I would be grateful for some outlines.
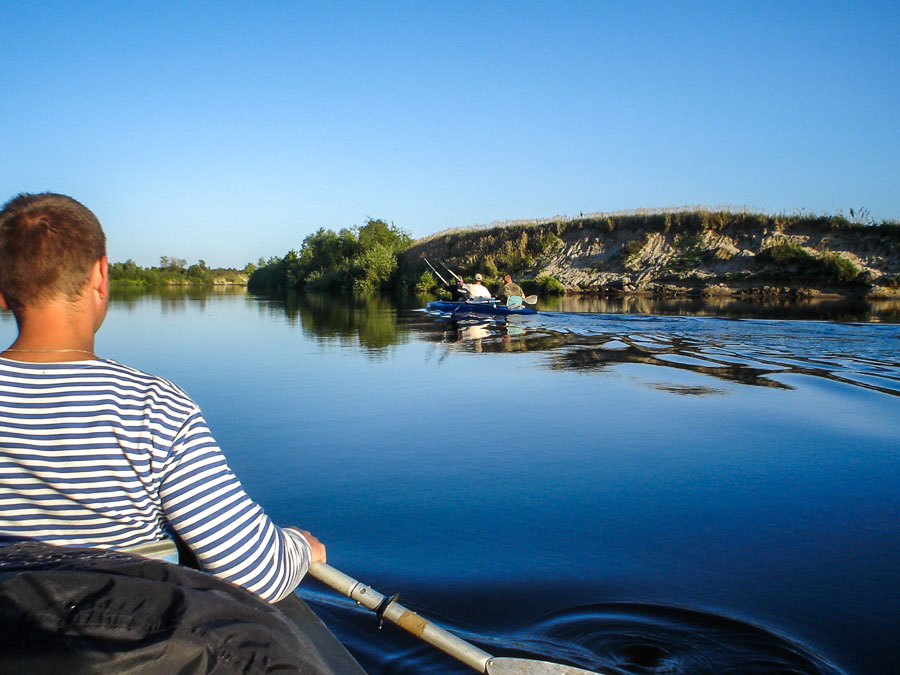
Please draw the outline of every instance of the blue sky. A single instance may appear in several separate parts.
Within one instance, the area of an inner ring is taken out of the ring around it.
[[[866,207],[876,219],[900,219],[900,4],[893,2],[256,2],[2,2],[0,6],[0,130],[0,199],[45,189],[70,194],[97,212],[108,233],[110,258],[155,266],[163,254],[225,267],[287,253],[318,227],[338,229],[381,217],[419,237],[445,229],[511,219],[682,205],[743,205],[773,212],[835,212]]]

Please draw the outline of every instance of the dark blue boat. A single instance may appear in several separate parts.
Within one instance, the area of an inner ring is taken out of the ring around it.
[[[426,306],[426,311],[454,314],[499,315],[527,315],[536,314],[537,310],[523,305],[509,306],[495,299],[488,300],[448,301],[443,300],[428,302]]]

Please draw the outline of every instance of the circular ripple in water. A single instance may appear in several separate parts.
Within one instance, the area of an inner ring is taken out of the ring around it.
[[[732,619],[696,611],[662,606],[627,603],[613,603],[579,608],[551,614],[514,636],[494,636],[488,641],[500,644],[513,638],[523,657],[564,660],[607,673],[634,675],[708,675],[751,674],[840,675],[842,671],[794,642],[762,628]]]

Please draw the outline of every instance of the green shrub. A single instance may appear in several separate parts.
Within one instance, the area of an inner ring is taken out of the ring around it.
[[[757,257],[758,261],[772,265],[776,268],[773,273],[777,276],[786,278],[793,276],[808,278],[816,278],[837,283],[848,283],[858,280],[861,270],[854,262],[826,248],[818,253],[814,253],[806,249],[796,242],[788,240],[781,240],[760,252]]]
[[[701,236],[698,234],[681,234],[676,236],[674,253],[670,258],[667,265],[668,269],[674,271],[684,272],[695,269],[701,264],[709,254],[709,251],[705,250]]]
[[[561,283],[554,277],[550,275],[543,275],[537,278],[538,286],[545,295],[561,295],[565,293],[565,289]]]
[[[434,276],[430,270],[426,270],[419,278],[418,282],[416,284],[415,288],[418,293],[427,293],[433,290],[437,286],[437,282]]]
[[[834,252],[828,252],[822,254],[819,259],[826,277],[837,282],[850,282],[856,280],[859,276],[861,271],[857,265],[852,261]]]
[[[759,257],[779,264],[806,263],[815,260],[816,256],[802,247],[799,243],[791,240],[782,239],[760,252]]]
[[[639,255],[645,246],[644,242],[640,240],[632,240],[623,244],[621,248],[621,253],[623,261],[627,265],[631,260]]]
[[[327,291],[343,291],[352,290],[362,292],[387,289],[396,280],[397,256],[408,248],[411,242],[410,236],[399,228],[382,220],[369,218],[364,226],[341,229],[339,233],[321,228],[304,239],[300,251],[291,251],[281,259],[273,258],[252,272],[249,285],[252,291],[288,291],[305,289]]]
[[[377,242],[364,249],[354,260],[355,273],[354,290],[367,291],[386,289],[393,273],[397,266],[396,255],[390,246]]]
[[[545,253],[555,250],[563,245],[562,241],[554,232],[549,232],[541,239],[541,250]]]

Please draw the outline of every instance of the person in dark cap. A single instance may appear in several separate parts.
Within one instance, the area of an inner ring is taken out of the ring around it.
[[[451,294],[451,300],[459,302],[463,302],[469,299],[470,295],[468,289],[462,280],[454,279],[446,285]]]

